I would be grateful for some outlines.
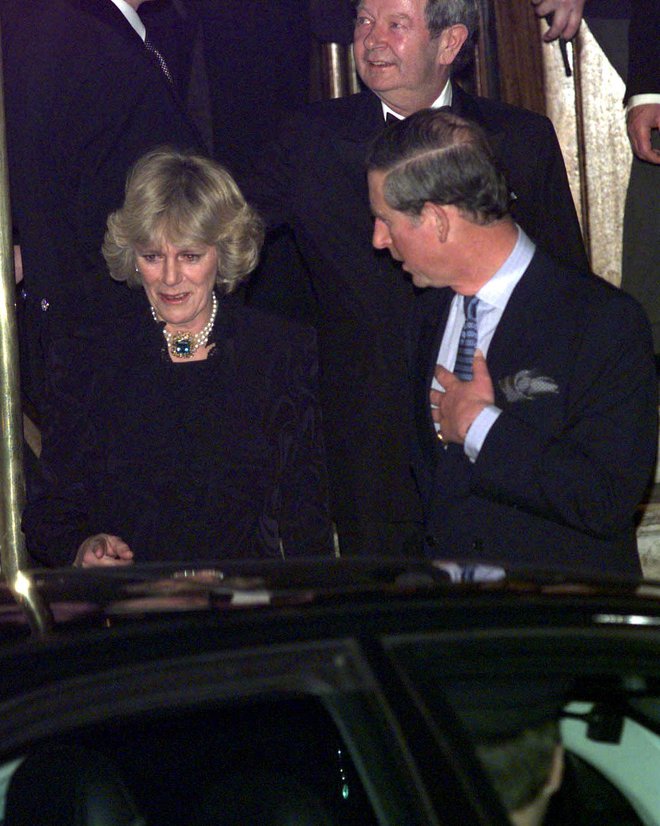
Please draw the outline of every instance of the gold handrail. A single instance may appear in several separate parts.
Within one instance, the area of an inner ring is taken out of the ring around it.
[[[344,47],[337,43],[324,43],[322,46],[322,63],[324,87],[324,94],[326,98],[337,98],[346,95],[346,76],[343,65],[344,51]]]
[[[338,98],[358,92],[360,87],[358,82],[352,46],[331,42],[321,44],[323,91],[324,98]]]
[[[13,267],[13,253],[6,141],[2,62],[0,56],[0,573],[12,585],[19,571],[27,566],[27,556],[24,539],[19,525],[25,496],[22,443],[22,423],[18,358],[18,333],[15,309],[15,287]]]

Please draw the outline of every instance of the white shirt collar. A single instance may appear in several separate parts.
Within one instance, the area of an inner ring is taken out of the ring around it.
[[[535,244],[517,224],[518,238],[513,250],[499,269],[476,293],[479,299],[492,306],[498,307],[503,310],[507,303],[515,287],[526,270],[535,252]]]
[[[129,23],[144,42],[146,35],[146,30],[144,25],[135,9],[126,2],[126,0],[111,0],[114,4],[124,16]]]
[[[451,82],[449,79],[438,98],[433,103],[430,108],[436,109],[445,106],[451,106],[452,100],[452,89]],[[400,120],[404,119],[400,114],[394,111],[381,100],[381,104],[383,112],[383,118],[386,119],[388,113]]]

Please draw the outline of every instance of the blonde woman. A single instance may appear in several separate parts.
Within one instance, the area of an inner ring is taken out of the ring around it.
[[[44,490],[24,511],[24,527],[31,556],[46,565],[113,566],[153,560],[275,557],[332,553],[317,384],[315,337],[309,329],[244,307],[231,293],[257,264],[263,233],[261,222],[224,168],[206,159],[163,148],[141,158],[128,178],[124,205],[109,217],[103,252],[112,277],[144,291],[145,303],[124,319],[103,319],[53,348],[52,385],[43,450]]]

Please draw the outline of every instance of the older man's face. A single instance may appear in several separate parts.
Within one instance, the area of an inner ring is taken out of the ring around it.
[[[385,199],[384,185],[387,174],[380,170],[371,170],[368,175],[370,204],[374,220],[372,243],[376,249],[387,249],[394,259],[401,262],[403,270],[409,273],[414,284],[419,287],[436,286],[445,286],[445,282],[440,282],[436,274],[438,246],[437,238],[431,216],[425,211],[418,217],[412,216],[392,208]]]
[[[448,67],[439,60],[441,38],[431,39],[426,24],[424,14],[426,0],[363,0],[358,7],[354,35],[354,51],[358,72],[363,82],[393,109],[405,115],[432,104],[441,92],[448,76]]]

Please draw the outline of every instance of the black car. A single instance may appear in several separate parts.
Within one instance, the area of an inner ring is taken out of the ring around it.
[[[563,782],[551,801],[545,822],[556,824],[660,824],[660,589],[651,584],[581,582],[511,573],[494,582],[456,585],[433,563],[338,562],[135,567],[93,573],[80,570],[20,573],[14,591],[0,587],[0,822],[7,824],[155,824],[159,826],[357,824],[364,826],[507,824],[509,819],[480,758],[480,731],[496,731],[506,719],[524,721],[555,704],[566,751]]]

